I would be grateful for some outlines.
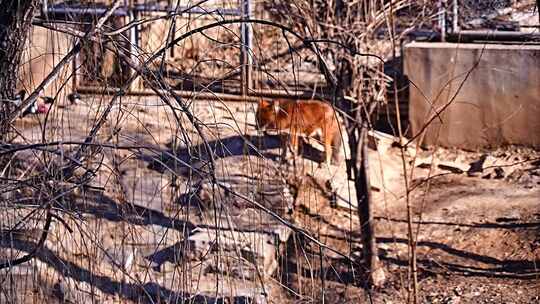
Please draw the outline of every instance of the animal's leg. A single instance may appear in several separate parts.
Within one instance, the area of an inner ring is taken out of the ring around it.
[[[287,161],[287,151],[289,148],[289,135],[287,134],[282,134],[281,136],[280,134],[281,148],[281,162],[286,163]]]
[[[332,149],[332,138],[330,133],[330,129],[329,131],[327,127],[322,130],[322,139],[324,147],[325,162],[326,162],[328,168],[330,168],[331,163]],[[320,166],[318,167],[322,167],[322,163],[318,165]]]
[[[342,142],[341,135],[339,131],[339,129],[338,129],[336,130],[335,130],[331,137],[332,157],[332,162],[336,165],[338,165],[341,159],[341,146]]]
[[[292,132],[291,137],[291,151],[293,156],[293,160],[296,160],[298,155],[299,137],[297,133],[296,132]]]

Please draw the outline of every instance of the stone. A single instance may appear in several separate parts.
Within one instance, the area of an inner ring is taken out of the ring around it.
[[[470,167],[467,171],[467,175],[471,177],[473,177],[477,176],[483,172],[484,167],[484,163],[487,158],[487,156],[486,154],[482,154],[478,160],[471,163],[470,162]]]
[[[505,177],[505,173],[504,169],[500,167],[496,167],[494,170],[495,174],[495,179],[501,179]]]
[[[277,249],[274,238],[264,233],[201,228],[188,238],[190,246],[191,254],[200,260],[204,260],[209,263],[207,270],[211,272],[219,272],[243,278],[255,279],[257,278],[250,276],[256,274],[256,267],[260,267],[259,270],[263,275],[271,275],[275,269],[275,265],[277,258]],[[220,255],[219,259],[212,258],[214,254]]]
[[[455,166],[447,165],[443,164],[439,164],[438,167],[438,168],[442,170],[449,171],[455,174],[461,174],[465,171]]]

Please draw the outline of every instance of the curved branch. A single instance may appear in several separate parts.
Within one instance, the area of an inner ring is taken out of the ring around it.
[[[38,242],[31,252],[24,256],[10,261],[0,262],[0,270],[6,268],[10,268],[27,262],[34,258],[43,245],[48,236],[49,231],[53,216],[51,209],[51,204],[49,202],[47,206],[45,223],[42,232],[41,236]]]

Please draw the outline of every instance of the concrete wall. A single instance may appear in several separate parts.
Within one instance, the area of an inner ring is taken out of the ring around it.
[[[434,113],[434,109],[439,109],[450,102],[456,93],[456,97],[442,114],[440,118],[435,119],[424,135],[422,143],[430,145],[439,144],[443,146],[474,149],[512,144],[540,147],[540,46],[526,45],[464,44],[442,43],[411,43],[405,47],[404,60],[405,73],[414,84],[410,86],[409,116],[412,136],[417,134]]]
[[[166,63],[169,69],[194,74],[207,77],[218,78],[231,71],[231,67],[238,67],[240,58],[238,46],[239,25],[234,24],[223,27],[216,27],[204,31],[204,35],[200,33],[195,34],[179,42],[174,48],[174,55],[171,57],[171,51],[167,52]],[[148,54],[152,54],[158,50],[165,46],[169,30],[172,24],[169,20],[158,20],[145,24],[140,27],[140,37],[141,35],[140,47],[142,51]],[[189,31],[211,23],[217,22],[214,17],[206,16],[193,15],[189,18],[178,18],[176,24],[174,38],[177,38]],[[150,18],[159,15],[155,13],[142,13],[141,18]],[[213,60],[222,60],[228,64],[214,65]],[[154,67],[159,67],[161,63],[160,58],[153,61]],[[233,19],[237,17],[227,16],[227,19]],[[214,42],[219,40],[221,43]],[[225,67],[219,68],[224,65]]]
[[[33,26],[28,38],[23,54],[21,64],[18,85],[19,90],[24,88],[30,94],[52,70],[54,67],[69,51],[72,45],[72,38],[67,35],[45,29],[37,26]],[[72,65],[70,64],[65,66],[57,79],[46,88],[43,95],[48,96],[54,96],[58,93],[62,95],[71,93],[72,82],[69,76],[72,72]],[[61,100],[64,97],[60,96]]]
[[[228,62],[231,66],[235,67],[239,65],[239,54],[236,45],[225,46],[219,43],[212,42],[208,37],[224,42],[231,42],[235,40],[239,32],[239,25],[232,25],[229,32],[222,27],[217,27],[205,31],[205,35],[199,34],[184,40],[175,47],[175,54],[173,58],[167,53],[167,63],[170,69],[176,68],[181,71],[204,74],[204,76],[218,78],[231,70],[230,66],[225,65],[220,69],[209,60],[215,58]],[[17,89],[24,89],[28,92],[32,92],[51,71],[56,64],[67,54],[73,45],[73,37],[39,27],[33,26],[26,43],[23,55]],[[79,64],[77,72],[78,80],[80,85],[94,85],[106,82],[112,86],[118,85],[123,82],[122,77],[115,77],[119,70],[114,53],[96,45],[87,45],[79,55]],[[169,21],[158,20],[141,26],[141,54],[152,54],[165,45],[168,30],[171,25]],[[63,103],[64,97],[72,91],[72,80],[73,64],[65,66],[57,80],[47,87],[42,94],[46,96],[54,96],[59,95],[59,101]],[[183,18],[178,18],[175,38],[187,31],[215,21],[212,17],[194,15],[193,19]],[[234,8],[226,1],[210,1],[208,5],[220,3],[224,8]],[[154,17],[158,14],[146,13],[143,17]],[[159,66],[160,60],[153,61],[155,66]],[[119,22],[115,27],[121,27]],[[102,82],[95,82],[97,78]]]

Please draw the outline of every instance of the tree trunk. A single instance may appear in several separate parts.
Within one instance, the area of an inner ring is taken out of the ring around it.
[[[380,286],[384,283],[385,277],[383,269],[379,266],[378,253],[376,245],[375,226],[373,220],[373,202],[371,192],[371,182],[370,184],[367,138],[368,127],[363,124],[357,127],[357,131],[358,137],[355,142],[351,142],[350,145],[356,145],[357,149],[355,163],[353,171],[355,175],[355,189],[357,194],[358,206],[358,212],[361,229],[361,236],[363,248],[363,254],[364,262],[369,272],[369,283],[375,286]]]
[[[360,228],[363,258],[363,263],[366,268],[367,276],[370,285],[376,286],[380,286],[384,283],[385,277],[383,269],[379,266],[378,251],[376,246],[375,227],[373,220],[373,206],[369,173],[369,167],[367,143],[367,133],[368,129],[366,125],[362,123],[362,118],[360,112],[353,110],[348,114],[357,119],[354,121],[349,121],[347,126],[348,134],[348,142],[350,150],[350,160],[348,166],[349,173],[354,182],[358,207],[358,212]],[[360,108],[360,104],[351,104],[351,107]]]
[[[371,186],[369,176],[369,167],[367,147],[367,136],[368,126],[363,121],[367,118],[362,116],[362,109],[369,105],[362,105],[363,100],[359,95],[356,102],[348,101],[344,101],[344,92],[351,91],[352,80],[353,74],[352,63],[345,59],[340,59],[339,66],[339,77],[336,95],[340,96],[342,109],[347,113],[349,118],[345,119],[350,153],[350,160],[347,165],[349,177],[354,181],[358,206],[358,212],[363,252],[363,263],[366,268],[367,276],[370,285],[375,286],[381,286],[385,280],[384,270],[379,265],[378,254],[376,245],[375,228],[373,217]],[[367,110],[369,116],[370,110]]]
[[[15,98],[20,62],[27,36],[31,26],[31,22],[34,11],[38,4],[38,0],[0,0],[0,97],[3,101]],[[14,108],[14,104],[7,102],[0,103],[0,141],[5,141],[7,137],[7,133],[9,126],[5,123],[5,119],[10,111]]]

